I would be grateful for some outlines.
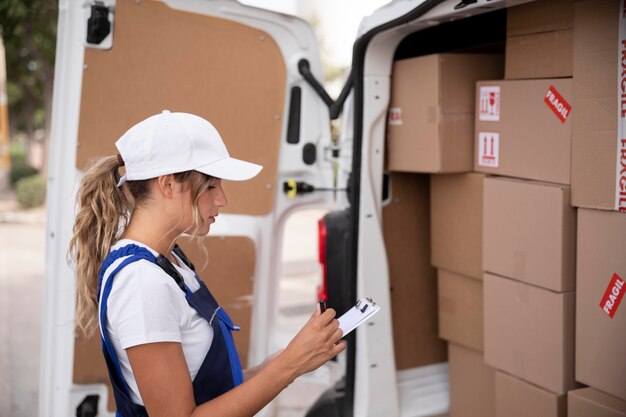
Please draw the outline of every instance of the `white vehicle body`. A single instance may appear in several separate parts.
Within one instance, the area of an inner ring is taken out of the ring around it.
[[[232,21],[268,33],[279,48],[286,70],[283,114],[277,114],[281,133],[275,181],[264,185],[273,192],[271,212],[262,215],[222,214],[210,234],[217,236],[244,236],[253,242],[256,249],[250,342],[248,363],[259,363],[268,355],[275,320],[282,233],[287,217],[296,210],[315,207],[337,210],[353,207],[355,271],[354,282],[356,298],[371,297],[383,308],[371,322],[357,331],[353,354],[354,365],[352,415],[360,417],[437,415],[448,411],[446,364],[398,373],[395,366],[391,314],[390,303],[387,253],[382,234],[383,183],[386,117],[390,96],[390,83],[394,54],[400,42],[410,34],[426,28],[528,1],[481,0],[455,11],[458,0],[435,1],[413,0],[394,1],[363,20],[354,50],[353,73],[354,87],[344,109],[340,155],[333,157],[328,108],[298,72],[298,62],[306,58],[316,79],[323,79],[318,47],[310,25],[298,18],[249,7],[230,0],[163,0],[164,5],[173,10]],[[85,63],[85,50],[95,48],[106,54],[115,48],[122,1],[133,3],[135,8],[150,7],[153,1],[107,0],[103,3],[111,9],[112,33],[98,45],[86,45],[86,32],[90,9],[84,2],[60,0],[59,26],[54,89],[52,139],[49,168],[46,270],[39,409],[41,417],[76,415],[75,409],[87,395],[99,395],[98,415],[113,415],[106,407],[108,395],[105,384],[77,384],[73,382],[75,344],[74,313],[74,272],[66,257],[74,218],[76,189],[82,174],[77,167],[77,153],[84,75],[90,69]],[[327,188],[346,186],[349,174],[353,175],[351,192],[356,201],[348,202],[345,193],[311,193],[291,199],[283,192],[283,184],[291,179]],[[293,87],[301,87],[300,140],[297,144],[286,143],[290,92]],[[315,144],[316,158],[313,164],[302,163],[305,144]],[[102,108],[102,118],[116,114],[112,109]],[[111,80],[124,75],[121,67],[119,74],[110,74]],[[339,170],[333,174],[333,164],[338,164]]]

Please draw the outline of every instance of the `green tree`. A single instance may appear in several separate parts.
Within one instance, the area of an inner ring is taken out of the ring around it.
[[[11,123],[11,132],[22,131],[30,138],[36,129],[43,128],[48,136],[51,111],[58,9],[57,0],[0,0],[0,29],[5,42],[7,73],[7,90],[9,105],[9,119]]]

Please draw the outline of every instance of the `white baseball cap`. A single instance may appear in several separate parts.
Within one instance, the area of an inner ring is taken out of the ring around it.
[[[164,110],[161,114],[152,116],[136,124],[117,140],[116,146],[124,162],[126,173],[119,181],[118,188],[126,181],[149,179],[164,175],[193,170],[221,179],[241,181],[253,178],[261,171],[262,166],[230,157],[221,137],[213,125],[205,119],[195,115]]]

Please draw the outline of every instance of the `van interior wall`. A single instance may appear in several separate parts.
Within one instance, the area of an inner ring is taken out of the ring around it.
[[[431,266],[430,241],[430,188],[428,175],[407,173],[391,173],[391,200],[383,209],[383,231],[389,267],[395,357],[397,370],[408,369],[447,361],[447,343],[438,338],[437,278],[436,269]]]
[[[398,45],[393,60],[405,59],[429,54],[457,52],[469,53],[504,53],[506,37],[506,10],[503,9],[439,25],[410,34]]]

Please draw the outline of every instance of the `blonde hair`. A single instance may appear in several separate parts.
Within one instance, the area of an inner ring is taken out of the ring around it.
[[[135,207],[149,200],[149,184],[153,179],[126,182],[122,187],[116,187],[119,176],[118,171],[124,162],[118,157],[112,156],[99,159],[84,175],[77,194],[77,213],[69,248],[69,255],[76,265],[76,312],[75,316],[77,328],[86,336],[91,337],[97,327],[98,302],[97,298],[98,276],[101,265],[115,242],[121,237],[129,223]],[[200,195],[209,188],[211,177],[194,170],[173,174],[175,180],[190,188],[193,226],[198,230],[204,223],[197,204]]]

